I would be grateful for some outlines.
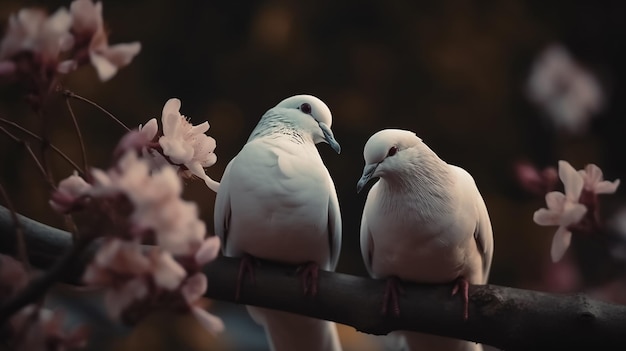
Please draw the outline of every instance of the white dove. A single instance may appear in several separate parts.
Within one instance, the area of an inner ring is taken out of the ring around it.
[[[399,313],[397,298],[399,288],[397,279],[420,283],[445,283],[456,282],[453,294],[461,289],[464,300],[464,316],[467,320],[468,284],[485,284],[488,278],[494,249],[492,229],[486,206],[472,176],[461,168],[447,163],[441,159],[413,132],[396,129],[386,129],[372,135],[364,147],[365,168],[357,186],[358,193],[374,177],[380,178],[369,191],[363,212],[360,231],[361,252],[368,272],[373,278],[387,278],[388,283],[383,304],[383,313],[387,313],[387,304],[391,301],[395,314]],[[427,334],[403,331],[399,334],[404,336],[406,344],[410,350],[481,350],[482,346],[475,343]]]
[[[317,269],[334,270],[337,264],[341,247],[341,217],[335,186],[314,144],[326,142],[339,154],[340,148],[331,131],[332,115],[326,104],[316,97],[308,95],[297,95],[284,100],[264,114],[243,148],[227,165],[217,194],[214,214],[215,232],[222,239],[225,256],[243,257],[238,281],[237,294],[245,271],[254,274],[249,259],[253,257],[290,264],[303,265],[304,292],[310,291],[314,295],[317,289]],[[252,318],[265,327],[271,349],[276,351],[307,350],[342,350],[334,323],[279,311],[247,306]]]

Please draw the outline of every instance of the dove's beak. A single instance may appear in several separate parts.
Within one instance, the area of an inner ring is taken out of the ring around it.
[[[359,193],[365,186],[373,176],[379,164],[380,163],[376,163],[374,164],[369,164],[364,167],[363,173],[357,184],[357,193]]]
[[[330,145],[333,150],[340,154],[341,148],[337,141],[336,141],[332,132],[330,128],[324,123],[320,122],[319,126],[322,131],[324,135],[325,141]]]

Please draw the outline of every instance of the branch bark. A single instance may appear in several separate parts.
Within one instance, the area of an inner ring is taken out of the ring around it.
[[[626,348],[626,306],[611,304],[591,299],[583,295],[571,295],[553,294],[493,285],[470,286],[470,307],[469,320],[463,322],[461,299],[450,296],[452,285],[403,284],[405,293],[399,300],[401,313],[399,317],[381,315],[381,303],[385,285],[384,281],[340,273],[320,271],[318,292],[315,298],[304,294],[295,267],[263,261],[256,271],[256,285],[244,280],[239,301],[234,301],[239,259],[221,257],[204,268],[210,284],[205,296],[215,299],[282,310],[349,325],[364,333],[385,334],[394,330],[411,330],[474,341],[508,350],[547,350],[573,348],[612,349]],[[20,216],[33,265],[37,267],[47,267],[72,245],[70,234]],[[0,206],[0,252],[12,254],[15,241],[10,213]],[[76,282],[81,270],[77,270],[63,278]]]

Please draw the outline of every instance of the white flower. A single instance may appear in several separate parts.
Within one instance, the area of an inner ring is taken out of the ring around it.
[[[102,3],[98,2],[94,4],[92,0],[76,0],[70,5],[70,10],[74,23],[72,27],[77,36],[90,36],[91,38],[89,45],[89,55],[91,62],[96,69],[99,77],[101,81],[107,81],[117,73],[118,69],[129,64],[132,60],[141,50],[141,44],[138,42],[109,46],[107,34],[105,30],[102,15]]]
[[[92,186],[85,181],[82,177],[79,176],[75,170],[74,174],[61,181],[57,189],[53,194],[51,199],[49,202],[50,206],[56,211],[60,213],[67,213],[72,207],[77,199],[88,193]]]
[[[595,77],[584,69],[572,59],[568,52],[561,45],[552,45],[545,50],[534,63],[528,81],[528,96],[534,102],[543,107],[554,123],[558,128],[562,128],[569,132],[578,133],[584,130],[591,115],[598,112],[604,107],[604,99],[602,89]]]
[[[204,180],[208,187],[216,191],[219,184],[206,175],[204,168],[209,167],[215,163],[217,158],[214,152],[216,145],[215,139],[204,133],[209,130],[209,125],[206,121],[199,125],[194,126],[179,112],[181,103],[179,99],[173,98],[168,100],[164,106],[162,113],[163,135],[159,140],[159,143],[163,149],[164,154],[168,156],[172,162],[179,165],[183,165],[194,175]]]
[[[602,171],[599,167],[594,164],[588,164],[584,170],[580,170],[578,171],[584,181],[584,189],[595,194],[611,194],[615,193],[621,181],[618,179],[612,182],[604,180]]]
[[[10,58],[19,53],[24,51],[38,54],[44,63],[52,62],[56,62],[60,53],[69,49],[73,46],[73,36],[68,32],[72,23],[72,18],[66,9],[62,8],[56,11],[52,16],[48,16],[43,10],[35,9],[25,8],[10,17],[5,36],[0,45],[0,59],[5,59]]]
[[[583,188],[583,178],[567,161],[559,161],[559,176],[565,187],[565,194],[556,191],[546,194],[547,209],[543,208],[538,210],[534,213],[533,219],[538,225],[547,226],[559,225],[553,239],[551,250],[551,255],[553,262],[559,261],[562,257],[570,244],[572,234],[568,227],[579,222],[583,217],[587,211],[586,207],[578,202]]]

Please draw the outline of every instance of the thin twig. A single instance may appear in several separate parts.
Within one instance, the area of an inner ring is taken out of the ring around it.
[[[17,251],[18,257],[21,262],[24,266],[27,271],[30,271],[31,268],[29,262],[27,249],[25,241],[24,232],[21,223],[18,218],[16,210],[3,185],[0,183],[0,192],[5,201],[6,202],[11,214],[17,239]]]
[[[31,156],[33,160],[44,177],[52,188],[56,188],[54,184],[47,176],[45,169],[37,157],[30,146],[29,143],[17,137],[4,128],[0,126],[0,131],[4,132],[8,136],[12,139],[17,143],[25,147],[28,152]]]
[[[80,145],[84,169],[86,170],[88,169],[88,165],[87,160],[86,151],[82,135],[75,115],[70,103],[69,97],[66,94],[65,99],[65,101],[69,112],[72,118],[72,119],[79,142]]]
[[[25,128],[14,122],[1,117],[0,116],[0,121],[13,127],[25,133],[39,141],[43,143],[43,139],[38,135]],[[52,149],[75,169],[83,175],[85,174],[85,171],[72,160],[63,152],[58,148],[52,144],[49,145]]]
[[[121,126],[127,131],[130,131],[130,128],[128,127],[111,113],[96,103],[69,90],[65,90],[63,93],[65,97],[73,98],[84,102],[91,105],[104,113],[109,117],[119,124]]]

